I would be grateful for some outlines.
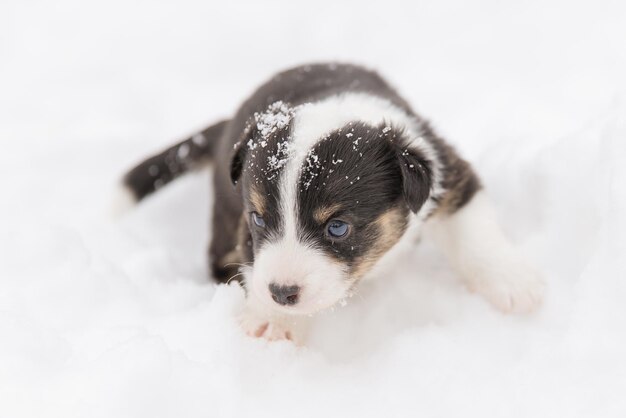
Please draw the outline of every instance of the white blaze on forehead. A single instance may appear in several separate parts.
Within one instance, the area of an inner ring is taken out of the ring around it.
[[[420,135],[420,128],[417,120],[387,100],[364,93],[349,93],[331,97],[322,101],[307,104],[300,106],[296,109],[292,134],[295,146],[311,147],[324,135],[342,127],[352,121],[359,121],[372,126],[377,126],[384,123],[400,128],[404,128],[417,139]]]
[[[374,127],[384,124],[397,128],[403,130],[409,142],[409,146],[420,150],[429,160],[433,161],[433,193],[439,193],[439,173],[436,154],[431,144],[423,138],[419,121],[387,100],[364,93],[348,93],[331,97],[321,101],[302,105],[295,108],[291,134],[290,156],[282,175],[280,189],[285,238],[297,244],[297,200],[302,166],[313,147],[326,135],[352,122],[361,122]],[[421,213],[427,213],[431,208],[427,203]]]

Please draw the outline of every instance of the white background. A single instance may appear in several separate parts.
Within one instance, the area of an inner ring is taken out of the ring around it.
[[[4,0],[0,5],[0,417],[292,417],[377,416],[470,417],[622,417],[626,415],[626,226],[626,7],[622,1],[501,1],[311,2],[55,1]],[[249,339],[238,330],[233,319],[244,298],[238,287],[218,287],[207,280],[205,249],[208,241],[209,173],[198,173],[176,182],[117,223],[106,216],[115,183],[124,170],[148,154],[229,114],[259,83],[276,71],[301,63],[332,59],[362,63],[378,69],[475,165],[496,205],[500,219],[511,237],[545,274],[550,285],[544,310],[530,317],[505,317],[463,288],[437,252],[426,241],[384,278],[364,285],[347,306],[320,316],[308,348]]]

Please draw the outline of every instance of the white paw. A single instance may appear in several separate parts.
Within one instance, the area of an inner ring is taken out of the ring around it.
[[[531,313],[542,305],[546,285],[544,280],[538,272],[524,263],[518,261],[506,264],[500,264],[494,268],[488,268],[476,273],[472,279],[468,281],[468,286],[471,290],[479,293],[496,308],[505,313]]]
[[[269,341],[289,340],[299,345],[301,341],[298,334],[295,329],[295,324],[289,324],[287,320],[274,319],[270,320],[252,315],[248,313],[244,313],[240,318],[240,324],[245,333],[249,336],[257,338],[263,338]]]

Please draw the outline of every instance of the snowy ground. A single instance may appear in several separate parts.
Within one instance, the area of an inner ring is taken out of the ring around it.
[[[246,416],[357,417],[626,417],[626,164],[626,7],[620,2],[409,1],[378,4],[325,2],[218,2],[112,0],[105,2],[4,0],[0,12],[0,417],[241,417]],[[424,242],[409,259],[381,280],[365,284],[346,307],[321,316],[308,348],[248,339],[234,326],[233,315],[242,306],[243,294],[237,287],[218,287],[206,280],[204,252],[208,237],[208,173],[199,173],[177,182],[118,223],[105,217],[113,184],[124,169],[148,153],[231,112],[250,91],[274,71],[301,62],[331,59],[355,61],[374,66],[388,76],[420,111],[475,164],[494,199],[508,233],[548,276],[549,291],[544,309],[532,317],[504,317],[462,288],[437,252]]]

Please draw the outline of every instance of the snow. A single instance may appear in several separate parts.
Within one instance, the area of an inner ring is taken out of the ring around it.
[[[461,1],[388,2],[374,9],[362,2],[318,2],[313,9],[293,2],[222,3],[158,0],[147,4],[117,0],[99,3],[70,0],[37,3],[8,0],[0,5],[0,123],[0,191],[0,417],[282,417],[397,416],[456,417],[623,417],[626,413],[626,263],[625,258],[626,158],[626,8],[621,2],[531,1],[527,2]],[[298,63],[331,58],[358,62],[377,67],[478,168],[508,234],[548,277],[549,289],[544,310],[530,317],[503,316],[463,289],[438,252],[426,242],[377,281],[364,283],[346,304],[320,316],[307,348],[250,339],[241,334],[233,318],[243,305],[243,292],[236,286],[217,286],[206,280],[210,173],[202,172],[178,180],[116,222],[106,216],[118,177],[134,162],[232,113],[249,92],[275,71]]]
[[[315,154],[314,150],[309,150],[305,159],[304,164],[302,168],[301,181],[304,190],[308,190],[311,184],[316,177],[319,176],[320,172],[323,168],[322,162],[320,161],[319,156]]]
[[[207,141],[203,134],[201,133],[196,133],[191,138],[193,143],[198,146],[202,146],[207,143],[205,142]]]
[[[268,176],[267,179],[270,180],[274,179],[277,175],[279,170],[281,170],[288,162],[290,158],[293,158],[293,148],[287,138],[282,141],[277,143],[277,149],[275,154],[272,154],[267,157],[266,165],[264,173]]]
[[[188,144],[183,144],[178,148],[177,153],[177,155],[180,160],[184,160],[189,154],[190,150],[190,148]]]
[[[270,134],[286,127],[291,119],[292,115],[292,111],[286,104],[281,101],[278,101],[271,104],[265,112],[261,113],[255,113],[254,117],[257,124],[257,128],[263,138],[267,138]]]
[[[148,172],[150,176],[155,177],[159,174],[159,169],[157,165],[150,165],[148,168]]]

